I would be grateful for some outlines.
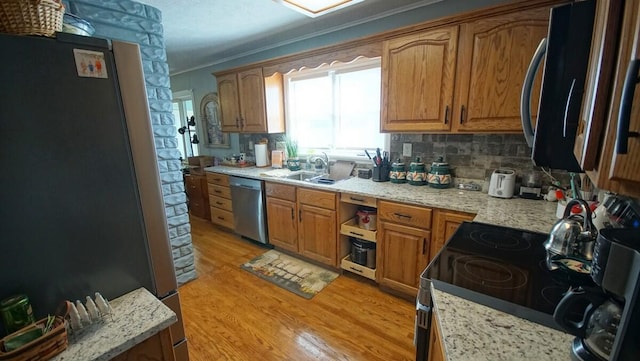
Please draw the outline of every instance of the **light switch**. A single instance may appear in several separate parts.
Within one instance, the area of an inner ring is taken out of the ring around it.
[[[402,155],[406,157],[411,157],[412,153],[412,143],[403,143],[403,150]]]

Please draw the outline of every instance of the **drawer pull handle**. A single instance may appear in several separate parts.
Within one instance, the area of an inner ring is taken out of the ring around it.
[[[398,213],[394,213],[394,215],[398,216],[396,217],[411,219],[412,217],[413,216],[407,215],[406,215]]]
[[[348,232],[353,235],[360,236],[360,237],[364,237],[364,234],[358,233],[352,231]]]
[[[218,216],[217,218],[221,220],[225,220],[224,217]]]
[[[216,202],[217,205],[222,205],[224,204],[220,202]]]
[[[221,194],[222,192],[219,190],[214,190],[215,193]]]
[[[361,273],[363,273],[363,271],[361,270],[350,266],[349,269],[356,272]]]
[[[365,200],[360,198],[356,198],[351,196],[350,199],[354,201],[363,202],[365,202]]]

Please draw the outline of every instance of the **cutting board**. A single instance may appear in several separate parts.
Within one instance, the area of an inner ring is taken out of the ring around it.
[[[344,179],[350,177],[356,164],[355,162],[341,161],[336,161],[330,168],[330,173],[329,178],[336,180]]]

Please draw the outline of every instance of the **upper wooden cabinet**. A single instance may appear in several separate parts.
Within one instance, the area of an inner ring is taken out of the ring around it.
[[[458,25],[400,37],[383,42],[382,71],[382,118],[381,130],[386,131],[419,131],[432,130],[436,131],[449,130],[453,99],[458,37]]]
[[[535,50],[548,31],[549,6],[509,14],[484,18],[454,26],[427,30],[419,33],[383,41],[382,72],[383,84],[381,124],[381,131],[450,132],[521,132],[520,107],[520,95],[525,75]],[[534,85],[532,99],[539,99],[542,72],[540,72]]]
[[[640,3],[631,1],[623,3],[611,0],[604,0],[597,3],[595,23],[585,93],[574,153],[596,187],[640,198],[640,120],[640,92],[637,82],[640,58]],[[618,122],[623,119],[628,119],[628,127],[621,127],[629,132],[627,154],[617,154],[616,143],[621,137],[618,133]],[[629,105],[628,116],[621,116],[622,103],[625,98]],[[625,90],[625,81],[628,72],[630,80]]]
[[[220,75],[216,76],[217,80],[221,115],[222,130],[226,132],[267,133],[280,133],[285,131],[283,82],[281,73],[276,73],[268,77],[263,77],[262,68],[254,68],[235,73]]]
[[[489,131],[494,132],[521,132],[520,99],[523,82],[533,55],[540,42],[547,34],[550,11],[547,7],[473,21],[461,24],[455,104],[452,127],[454,131],[465,132]],[[542,72],[540,72],[532,93],[532,99],[539,99]]]

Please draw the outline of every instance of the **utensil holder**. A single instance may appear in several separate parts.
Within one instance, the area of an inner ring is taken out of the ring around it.
[[[388,165],[379,165],[381,166],[373,167],[373,169],[372,180],[376,182],[385,182],[390,180],[389,176],[390,168]]]

